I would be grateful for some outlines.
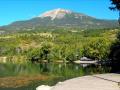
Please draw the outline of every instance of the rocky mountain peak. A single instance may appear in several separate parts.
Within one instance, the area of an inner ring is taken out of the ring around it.
[[[45,17],[51,17],[52,20],[57,19],[55,18],[59,19],[63,18],[66,14],[71,14],[72,12],[72,11],[59,8],[57,9],[53,9],[55,10],[48,11],[39,16],[40,17],[44,18]]]

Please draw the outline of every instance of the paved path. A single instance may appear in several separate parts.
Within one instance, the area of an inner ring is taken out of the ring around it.
[[[72,79],[70,80],[68,80],[64,82],[60,83],[53,87],[52,88],[51,90],[120,90],[120,87],[118,86],[118,82],[120,82],[120,74],[99,74],[101,75],[86,76],[81,77]]]

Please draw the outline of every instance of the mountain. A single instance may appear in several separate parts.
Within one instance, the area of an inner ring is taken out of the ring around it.
[[[72,11],[68,10],[61,9],[59,8],[60,9],[56,9],[54,10],[48,11],[39,16],[39,17],[43,18],[47,17],[51,17],[51,20],[57,19],[61,19],[65,17],[65,15],[70,14],[72,14]]]
[[[36,17],[29,20],[22,21],[18,21],[14,22],[9,25],[1,27],[2,29],[9,30],[30,30],[35,29],[39,27],[46,27],[50,26],[61,27],[79,27],[85,29],[101,28],[110,28],[117,27],[118,25],[116,20],[109,20],[97,19],[93,17],[80,13],[74,12],[70,10],[61,9],[59,8],[60,9],[56,9],[54,10],[48,11]]]

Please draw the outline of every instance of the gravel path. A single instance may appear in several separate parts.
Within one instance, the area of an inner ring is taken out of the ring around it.
[[[64,82],[58,84],[51,88],[53,89],[50,90],[120,90],[120,87],[118,86],[118,82],[120,82],[120,74],[99,74],[101,75],[86,76],[81,77],[72,79],[70,80],[68,80]]]

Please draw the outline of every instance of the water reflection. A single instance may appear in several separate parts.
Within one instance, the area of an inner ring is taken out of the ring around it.
[[[18,64],[9,63],[5,64],[0,64],[0,77],[15,76],[23,75],[24,77],[24,73],[26,75],[30,75],[34,74],[34,75],[38,74],[42,74],[45,75],[43,74],[50,76],[59,76],[56,78],[52,78],[48,80],[43,81],[39,81],[38,83],[38,81],[34,82],[31,84],[27,86],[23,86],[18,88],[0,88],[0,90],[35,90],[36,87],[40,85],[53,85],[60,81],[62,81],[70,78],[86,75],[96,73],[100,73],[109,72],[109,70],[107,67],[105,71],[104,71],[103,67],[96,66],[94,65],[87,67],[83,68],[80,64],[73,64],[67,63],[69,64],[59,63],[41,63],[37,64],[39,63],[33,64],[29,63],[25,64]]]

